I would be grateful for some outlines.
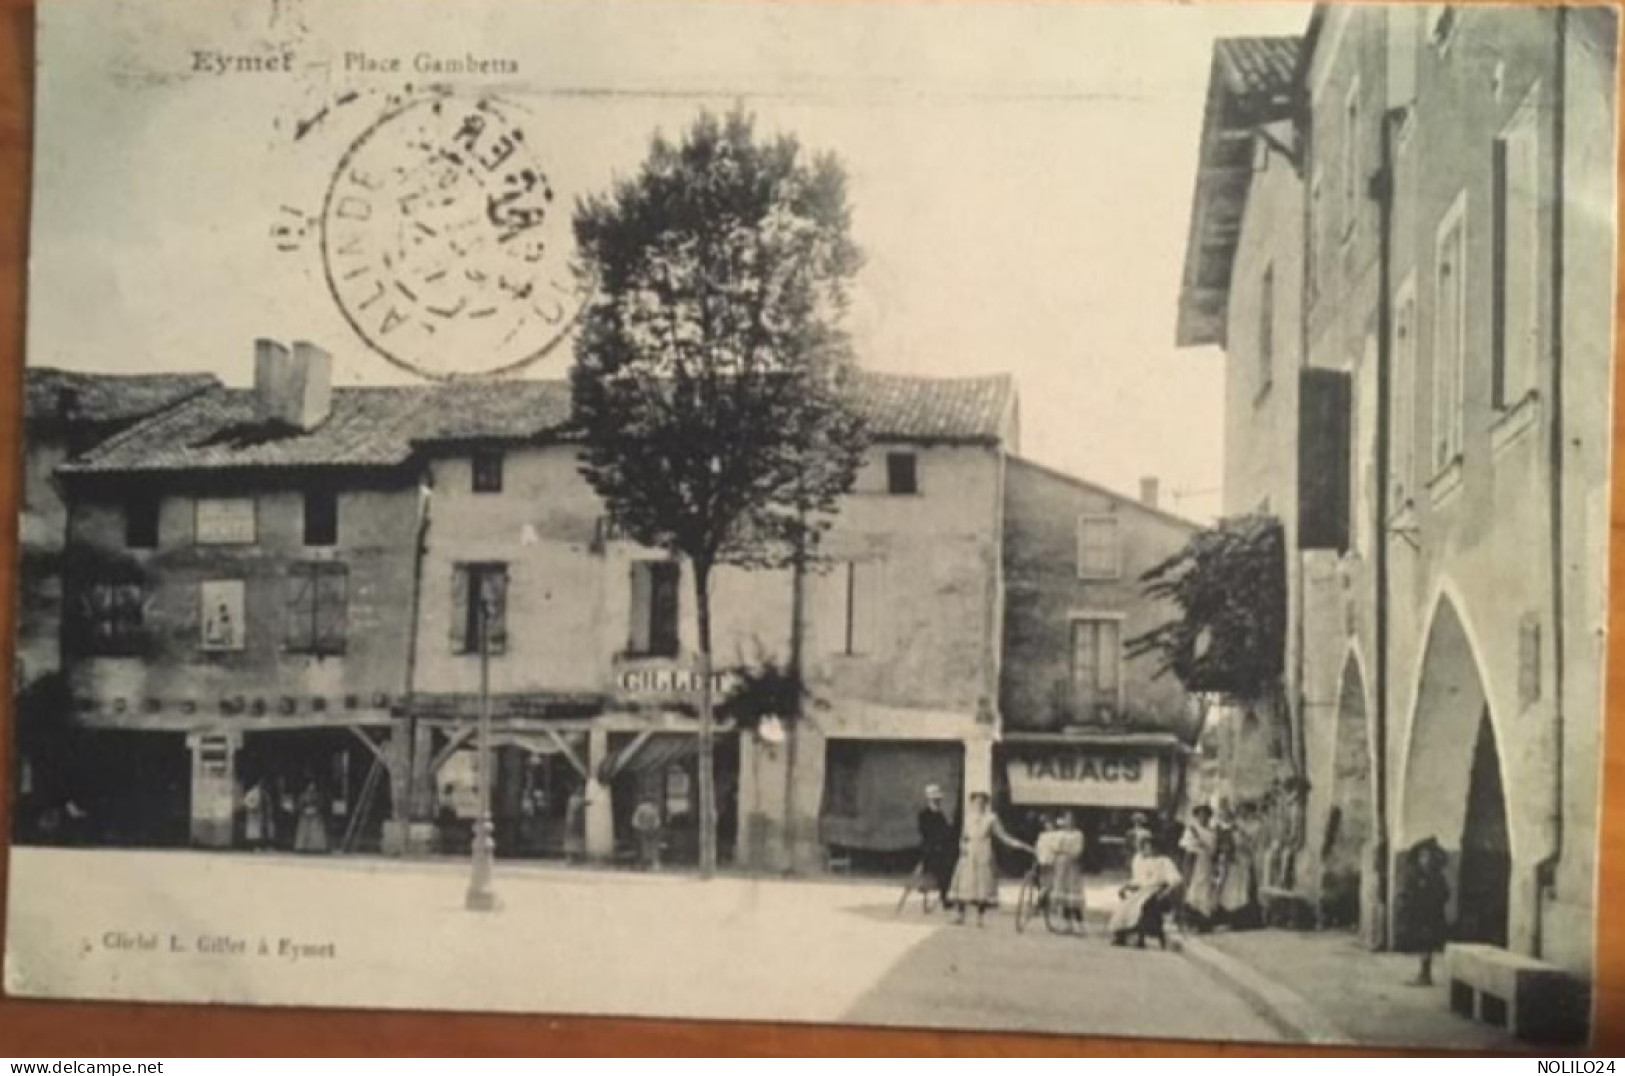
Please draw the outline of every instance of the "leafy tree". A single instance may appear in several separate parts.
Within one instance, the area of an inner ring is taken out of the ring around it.
[[[1147,596],[1171,602],[1179,611],[1179,616],[1126,642],[1127,656],[1161,655],[1158,675],[1173,673],[1188,691],[1224,695],[1239,699],[1258,699],[1275,690],[1284,667],[1286,604],[1284,539],[1279,521],[1269,515],[1235,516],[1194,534],[1183,548],[1142,575]]]
[[[583,275],[594,292],[578,334],[572,378],[575,422],[584,439],[581,472],[603,499],[614,522],[632,539],[689,561],[698,613],[700,854],[702,874],[709,876],[716,865],[710,581],[718,564],[795,565],[831,521],[838,497],[850,487],[864,451],[864,430],[850,399],[851,350],[842,326],[860,254],[850,236],[844,171],[830,155],[807,157],[793,137],[757,138],[753,117],[738,109],[722,117],[703,112],[675,144],[657,134],[639,172],[577,206],[574,224]]]

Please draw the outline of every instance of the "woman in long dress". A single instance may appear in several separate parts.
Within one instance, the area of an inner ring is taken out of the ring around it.
[[[1181,840],[1181,849],[1186,855],[1186,867],[1189,877],[1183,904],[1186,922],[1196,930],[1203,931],[1210,929],[1217,909],[1217,879],[1215,862],[1218,851],[1218,834],[1211,824],[1212,809],[1204,805],[1196,808]]]
[[[1252,929],[1258,925],[1257,893],[1257,859],[1261,830],[1252,803],[1243,803],[1234,824],[1227,829],[1227,853],[1217,900],[1224,922],[1232,929]]]
[[[1011,836],[990,809],[990,797],[984,791],[970,794],[970,810],[962,830],[960,854],[949,893],[957,908],[957,924],[965,923],[967,905],[977,909],[977,924],[982,927],[985,910],[998,902],[998,881],[993,849],[993,840],[1033,853],[1033,847]]]
[[[1083,856],[1085,848],[1084,834],[1078,826],[1075,812],[1067,811],[1061,815],[1059,828],[1056,832],[1051,898],[1067,926],[1081,934],[1084,928],[1085,895],[1084,890]]]
[[[1120,891],[1120,903],[1114,911],[1108,927],[1114,945],[1125,945],[1130,935],[1136,935],[1138,947],[1143,948],[1147,937],[1155,937],[1164,949],[1167,945],[1164,924],[1165,916],[1173,905],[1182,882],[1179,870],[1170,859],[1158,853],[1151,839],[1142,838],[1132,861],[1130,883]]]
[[[329,841],[323,809],[322,797],[314,781],[309,781],[299,799],[299,813],[295,837],[294,850],[299,853],[324,854],[329,851]]]

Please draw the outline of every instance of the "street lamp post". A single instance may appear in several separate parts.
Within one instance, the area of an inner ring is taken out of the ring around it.
[[[480,589],[477,601],[480,672],[476,778],[479,813],[473,832],[471,878],[465,901],[466,909],[472,911],[493,911],[498,904],[492,886],[494,839],[491,806],[492,793],[491,756],[491,713],[489,675],[489,627],[491,616],[491,596],[486,590],[486,580],[482,577],[476,581]]]

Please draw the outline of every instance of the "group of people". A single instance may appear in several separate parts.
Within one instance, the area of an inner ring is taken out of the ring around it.
[[[983,924],[986,912],[998,903],[998,874],[995,852],[996,843],[1031,854],[1039,873],[1039,888],[1071,932],[1083,934],[1086,903],[1083,863],[1086,841],[1074,811],[1064,810],[1041,819],[1041,832],[1032,844],[1011,835],[991,809],[991,796],[981,791],[971,793],[964,825],[956,828],[946,811],[941,787],[933,784],[925,789],[925,804],[918,816],[923,866],[945,907],[956,912],[956,923],[965,924],[968,909],[975,908],[978,927]],[[1156,839],[1142,815],[1128,836],[1134,849],[1128,884],[1122,887],[1108,929],[1114,944],[1125,945],[1134,938],[1141,948],[1150,937],[1167,947],[1164,921],[1179,895],[1182,879],[1178,866],[1158,851]]]
[[[1259,908],[1260,858],[1265,849],[1264,824],[1256,804],[1249,801],[1232,810],[1228,800],[1220,800],[1217,809],[1204,804],[1196,807],[1180,841],[1188,879],[1182,905],[1182,920],[1187,927],[1202,933],[1222,926],[1232,929],[1252,929],[1262,924]]]
[[[273,783],[263,779],[255,781],[244,793],[242,799],[242,832],[245,845],[253,850],[286,849],[305,854],[327,854],[331,849],[328,822],[329,802],[313,778],[307,777],[302,790],[296,798],[282,778]]]

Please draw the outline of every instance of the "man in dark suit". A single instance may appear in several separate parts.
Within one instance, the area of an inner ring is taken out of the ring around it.
[[[939,786],[932,784],[925,788],[925,805],[918,813],[918,824],[921,841],[921,854],[924,867],[934,880],[944,908],[950,907],[950,886],[958,854],[958,838],[953,824],[943,809],[943,793]]]

